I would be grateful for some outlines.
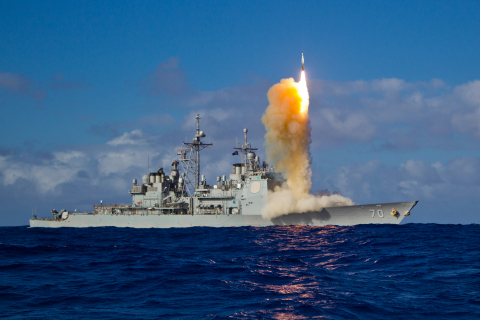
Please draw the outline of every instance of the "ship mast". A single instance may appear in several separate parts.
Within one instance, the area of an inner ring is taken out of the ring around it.
[[[234,148],[234,150],[238,150],[242,152],[243,156],[242,154],[243,159],[242,161],[246,171],[252,170],[251,169],[251,162],[248,158],[248,153],[258,150],[257,148],[252,148],[250,143],[247,142],[247,137],[248,129],[244,127],[244,144],[239,148]]]
[[[194,167],[186,173],[192,173],[194,177],[194,182],[193,186],[192,186],[194,190],[197,189],[200,183],[200,151],[208,147],[214,145],[210,143],[205,143],[200,140],[206,136],[204,132],[200,130],[199,121],[200,117],[198,113],[196,117],[197,123],[197,128],[195,138],[190,142],[184,142],[183,144],[190,147],[190,159],[187,160],[194,163]],[[191,185],[191,182],[188,178],[187,182]]]

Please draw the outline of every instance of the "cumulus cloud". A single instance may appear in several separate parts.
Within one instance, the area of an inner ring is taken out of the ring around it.
[[[480,102],[477,109],[470,112],[465,112],[461,113],[453,114],[451,121],[453,128],[459,132],[473,135],[480,140]]]
[[[457,86],[454,90],[455,95],[462,101],[468,105],[476,108],[479,107],[480,103],[480,80],[477,80],[469,82],[468,83]]]
[[[55,191],[55,187],[66,182],[73,181],[76,175],[88,162],[88,157],[84,153],[74,150],[65,152],[55,152],[52,160],[46,160],[33,164],[28,161],[18,161],[19,159],[13,156],[3,158],[1,162],[2,176],[2,181],[4,186],[13,185],[17,180],[22,179],[27,181],[35,185],[38,192],[42,194]]]
[[[9,153],[0,156],[0,180],[4,187],[12,186],[20,180],[26,181],[34,187],[36,192],[43,195],[52,194],[61,194],[63,185],[69,182],[83,184],[82,180],[88,179],[89,186],[101,184],[106,178],[110,179],[122,180],[121,186],[127,187],[127,181],[132,179],[132,175],[125,180],[125,176],[137,172],[140,176],[141,169],[145,168],[148,156],[156,163],[161,160],[157,159],[159,153],[152,151],[152,146],[141,130],[133,130],[111,140],[102,146],[94,145],[71,147],[61,151],[55,151],[48,157],[38,158],[35,153]]]

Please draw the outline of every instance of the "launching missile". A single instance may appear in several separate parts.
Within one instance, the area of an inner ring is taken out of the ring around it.
[[[304,57],[302,52],[302,71],[304,71]]]

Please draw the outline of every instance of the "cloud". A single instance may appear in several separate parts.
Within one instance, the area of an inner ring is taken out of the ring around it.
[[[454,114],[452,117],[451,121],[453,128],[459,132],[473,135],[480,140],[480,107],[472,113]]]
[[[460,133],[480,140],[480,81],[477,80],[451,88],[438,78],[427,82],[407,82],[401,79],[392,78],[367,81],[362,80],[346,82],[331,81],[314,79],[309,81],[311,101],[310,112],[315,122],[312,121],[314,143],[328,144],[349,143],[370,143],[381,140],[380,147],[388,149],[415,149],[419,147],[437,147],[441,144],[454,146],[455,134]]]
[[[446,173],[448,175],[448,179],[452,184],[464,186],[480,186],[480,162],[477,158],[470,156],[472,157],[466,157],[458,158],[449,163]]]
[[[11,92],[25,96],[26,96],[39,102],[46,98],[47,94],[42,90],[38,88],[38,85],[24,75],[5,72],[0,72],[0,90],[4,89]]]
[[[95,156],[98,162],[98,171],[101,175],[106,176],[113,174],[117,174],[121,172],[125,172],[136,167],[146,167],[147,159],[149,155],[153,157],[157,156],[159,154],[147,151],[149,150],[141,150],[123,149],[118,152],[111,151],[107,152],[102,152]]]
[[[123,178],[127,174],[139,173],[141,168],[145,168],[148,154],[153,161],[159,154],[151,151],[153,147],[148,144],[148,140],[142,134],[141,130],[133,130],[102,145],[90,145],[66,148],[65,150],[53,152],[50,157],[38,158],[35,153],[11,153],[0,156],[0,182],[5,187],[12,186],[20,181],[26,181],[34,187],[36,193],[43,195],[49,195],[62,194],[64,186],[68,183],[77,183],[81,185],[87,184],[91,187],[104,181],[114,179],[126,188],[127,182],[133,177]]]
[[[142,131],[138,129],[139,130],[134,130],[130,132],[125,132],[122,136],[114,138],[113,140],[107,142],[107,144],[114,146],[129,144],[134,145],[140,145],[145,144],[144,137]]]
[[[370,85],[373,90],[388,93],[399,92],[404,91],[412,87],[412,84],[410,84],[401,79],[394,78],[390,78],[384,79],[386,78],[382,79],[376,80],[371,81]]]
[[[359,113],[349,113],[327,108],[312,112],[311,119],[311,125],[313,129],[312,138],[313,141],[323,140],[328,143],[336,143],[346,141],[354,141],[363,142],[368,141],[375,135],[377,128],[376,124],[365,116]]]
[[[446,163],[437,162],[429,163],[421,159],[411,159],[401,164],[388,166],[378,159],[339,167],[337,172],[334,176],[324,177],[324,182],[331,189],[338,190],[343,194],[350,196],[358,203],[384,202],[414,200],[449,202],[463,201],[477,198],[476,194],[480,191],[480,159],[473,157],[458,157]]]
[[[71,181],[74,179],[80,168],[85,167],[88,161],[88,157],[84,153],[73,150],[66,152],[57,152],[53,154],[53,159],[49,160],[45,160],[36,163],[32,163],[32,159],[28,159],[28,155],[21,155],[24,157],[3,157],[0,166],[2,177],[3,186],[13,185],[17,180],[22,179],[30,182],[35,185],[37,191],[42,194],[55,191],[55,187],[63,183]]]
[[[454,92],[462,102],[466,103],[468,105],[472,106],[476,108],[480,106],[480,80],[475,80],[459,86],[455,87]]]
[[[441,171],[438,163],[430,165],[425,164],[423,160],[413,160],[411,159],[400,165],[401,171],[405,173],[408,177],[416,180],[417,181],[431,183],[439,183],[441,180],[440,175]]]
[[[455,112],[452,116],[451,121],[453,128],[459,132],[472,135],[478,139],[480,139],[480,81],[476,80],[465,84],[455,87],[454,92],[455,97],[457,100]]]

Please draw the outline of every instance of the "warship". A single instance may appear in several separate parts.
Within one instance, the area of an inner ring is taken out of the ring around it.
[[[93,212],[85,213],[52,210],[53,217],[48,219],[33,217],[30,221],[30,227],[103,227],[107,226],[141,228],[202,227],[234,227],[249,226],[260,227],[276,225],[293,225],[322,226],[327,225],[348,226],[360,224],[398,224],[407,216],[418,201],[357,205],[343,205],[339,202],[333,207],[327,207],[317,212],[293,213],[270,219],[264,219],[261,214],[262,208],[268,201],[269,193],[285,181],[281,175],[271,168],[255,154],[256,149],[247,140],[248,129],[244,129],[244,144],[234,148],[233,155],[240,155],[242,162],[233,164],[232,171],[229,175],[218,176],[214,184],[207,184],[205,176],[200,174],[200,151],[213,145],[202,140],[207,136],[200,129],[200,116],[196,115],[197,127],[194,139],[176,148],[178,159],[172,162],[169,175],[161,168],[142,177],[141,184],[134,178],[130,194],[132,199],[130,204],[93,204]]]

